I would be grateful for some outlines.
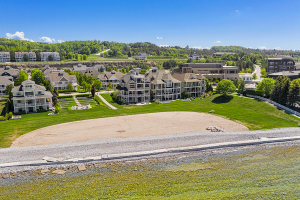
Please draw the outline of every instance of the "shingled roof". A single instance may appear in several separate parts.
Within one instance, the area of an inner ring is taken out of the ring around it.
[[[170,74],[167,71],[163,70],[153,70],[151,71],[145,75],[146,79],[146,81],[150,82],[154,84],[161,84],[165,83],[164,80],[172,80],[173,83],[179,83],[180,81],[175,78]]]
[[[199,79],[204,79],[204,76],[200,74],[201,75],[198,75],[194,73],[173,73],[173,75],[172,76],[178,80],[182,82],[195,82],[197,81],[198,83]]]
[[[44,77],[46,78],[51,82],[58,82],[63,78],[67,79],[70,83],[71,82],[75,80],[77,81],[76,75],[69,75],[68,73],[64,72],[52,72],[48,74]]]

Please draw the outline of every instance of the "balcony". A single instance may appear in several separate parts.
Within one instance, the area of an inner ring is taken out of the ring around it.
[[[35,103],[26,103],[26,107],[34,107],[35,105]]]
[[[19,104],[14,104],[14,107],[25,107],[25,104],[23,104],[17,103]]]

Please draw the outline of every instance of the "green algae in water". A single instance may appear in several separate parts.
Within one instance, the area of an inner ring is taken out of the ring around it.
[[[128,163],[126,164],[119,162],[97,168],[88,172],[80,173],[71,176],[67,173],[62,176],[55,176],[55,178],[49,178],[33,179],[27,182],[4,185],[0,185],[0,199],[116,199],[300,199],[299,179],[300,159],[299,151],[300,147],[295,147],[283,148],[263,149],[252,152],[244,153],[229,153],[225,155],[209,156],[204,160],[196,157],[170,160],[166,161],[160,160]]]

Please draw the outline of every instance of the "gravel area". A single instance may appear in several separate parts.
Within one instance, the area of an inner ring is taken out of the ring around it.
[[[250,140],[258,139],[264,137],[274,138],[279,137],[285,137],[300,136],[300,128],[284,128],[280,129],[277,129],[241,132],[192,132],[176,134],[129,138],[121,138],[99,139],[75,143],[63,143],[29,147],[12,147],[4,149],[0,149],[0,164],[5,163],[40,160],[44,157],[50,157],[66,159],[86,157],[93,156],[97,156],[105,154],[110,154],[146,151],[179,147],[226,142]],[[21,166],[15,167],[0,168],[0,173],[11,172],[23,170],[31,170],[39,168],[46,168],[50,166]]]

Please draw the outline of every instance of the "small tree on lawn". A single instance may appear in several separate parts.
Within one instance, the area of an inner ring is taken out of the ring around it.
[[[100,90],[101,87],[102,89],[102,85],[101,81],[97,80],[94,81],[94,85],[96,89],[96,90]]]
[[[73,87],[71,83],[68,83],[67,87],[67,91],[70,92],[74,91],[73,90]]]
[[[185,92],[182,92],[181,94],[181,98],[184,99],[190,98],[189,97],[189,93]]]
[[[58,103],[58,96],[56,91],[55,89],[52,93],[53,97],[52,95],[52,102],[54,106]]]
[[[238,79],[234,79],[234,84],[237,89],[239,86],[239,80]]]
[[[228,95],[226,94],[231,93],[235,92],[236,88],[234,84],[233,85],[232,81],[225,79],[222,80],[217,84],[216,89],[217,93],[219,93],[223,95]]]
[[[29,60],[29,58],[27,54],[26,54],[23,56],[24,62],[28,62]]]
[[[238,88],[238,92],[241,93],[243,93],[245,88],[245,83],[246,82],[242,81],[239,86]]]
[[[83,60],[87,60],[87,55],[85,54],[83,54]]]
[[[92,87],[91,91],[92,97],[94,97],[96,90],[94,85],[92,85]]]
[[[107,89],[109,92],[112,88],[112,85],[110,81],[107,87]]]
[[[270,78],[266,78],[264,79],[260,82],[259,83],[257,87],[258,92],[259,91],[262,91],[263,95],[268,98],[270,95],[274,87],[276,81],[274,79]]]

